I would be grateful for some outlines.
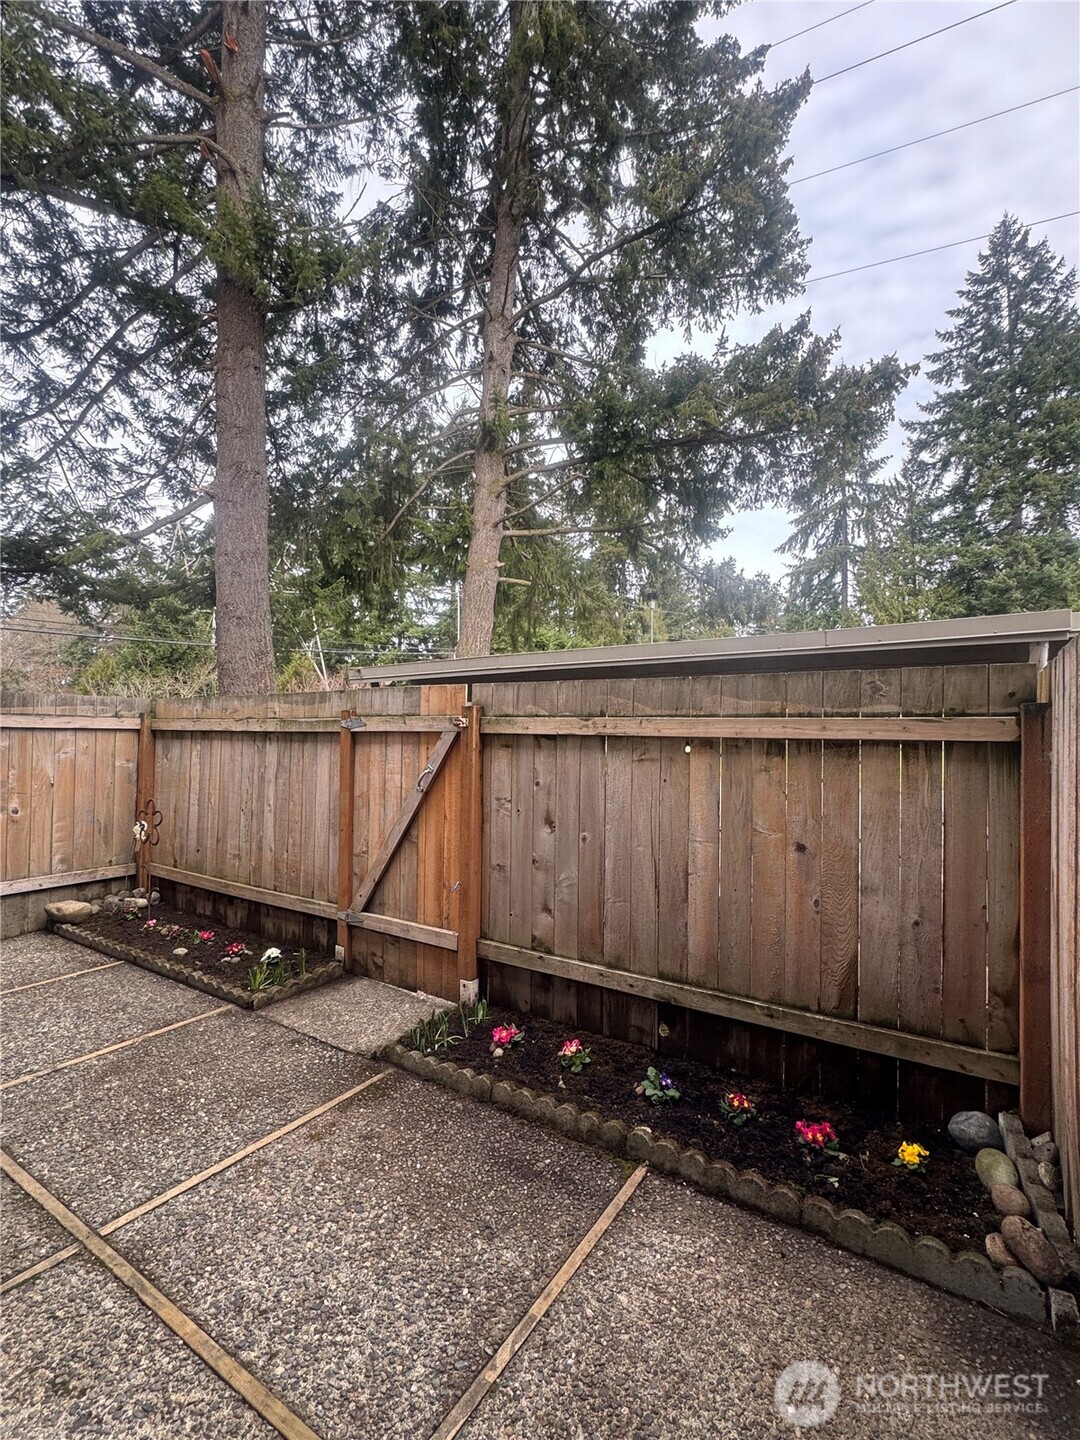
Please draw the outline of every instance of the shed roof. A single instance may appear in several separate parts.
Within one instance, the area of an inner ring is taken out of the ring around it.
[[[829,668],[858,668],[951,663],[1026,662],[1039,656],[1036,648],[1047,644],[1050,656],[1080,630],[1080,613],[1068,609],[1039,612],[878,626],[729,637],[414,662],[360,668],[350,673],[361,681],[465,682],[687,675]]]

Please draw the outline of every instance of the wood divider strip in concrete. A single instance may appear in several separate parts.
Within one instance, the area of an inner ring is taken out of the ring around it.
[[[232,1005],[224,1004],[190,1017],[85,1054],[36,1071],[26,1073],[3,1082],[0,1086],[0,1092],[49,1075],[56,1072],[106,1055],[234,1009]]]
[[[4,1151],[0,1149],[0,1168],[131,1291],[254,1410],[288,1440],[319,1440],[317,1434],[254,1376],[102,1238]]]
[[[129,1211],[98,1227],[97,1233],[103,1236],[111,1234],[235,1165],[244,1159],[325,1114],[390,1075],[392,1070],[384,1070],[244,1147]],[[79,1252],[79,1244],[73,1244],[50,1255],[0,1284],[0,1296],[52,1268]]]
[[[75,971],[20,985],[0,989],[0,998],[49,985],[88,974],[116,967],[124,962],[118,961],[111,961],[104,964],[81,968]]]
[[[430,1440],[453,1440],[526,1342],[538,1324],[631,1198],[648,1171],[648,1166],[642,1165],[635,1170],[503,1343],[494,1356],[431,1435]]]

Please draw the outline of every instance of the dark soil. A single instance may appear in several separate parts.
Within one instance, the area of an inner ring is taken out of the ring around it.
[[[129,915],[123,912],[103,912],[81,923],[79,928],[113,942],[132,947],[160,960],[250,990],[250,973],[269,947],[281,949],[282,979],[287,980],[329,958],[320,954],[303,953],[254,934],[156,904],[149,912],[142,910]],[[243,947],[242,952],[231,956],[225,952],[232,944]],[[179,956],[174,953],[177,948],[187,949],[187,955]],[[203,933],[213,938],[202,939]]]
[[[882,1220],[893,1220],[912,1233],[935,1236],[953,1249],[982,1249],[985,1235],[998,1227],[994,1209],[969,1157],[958,1149],[943,1129],[884,1120],[851,1104],[792,1094],[775,1086],[689,1060],[661,1059],[639,1046],[565,1028],[534,1016],[492,1010],[483,1024],[443,1055],[454,1062],[568,1100],[630,1125],[649,1125],[653,1132],[743,1169],[754,1169],[771,1183],[785,1183]],[[829,1121],[837,1134],[841,1155],[832,1156],[796,1143],[795,1121]],[[650,1065],[667,1072],[681,1094],[679,1101],[657,1105],[634,1093]],[[756,1117],[738,1127],[723,1117],[718,1101],[733,1090],[747,1094],[756,1105]],[[557,1052],[573,1034],[591,1051],[591,1061],[578,1077],[562,1067]],[[928,1164],[915,1174],[892,1165],[901,1142],[917,1142],[931,1153]],[[526,1037],[496,1060],[491,1053],[491,1026],[514,1023]]]

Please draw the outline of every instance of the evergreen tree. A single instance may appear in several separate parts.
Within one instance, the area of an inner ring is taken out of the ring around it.
[[[886,375],[880,371],[861,386],[855,382],[840,385],[842,400],[836,407],[823,462],[807,479],[793,484],[788,502],[794,513],[790,536],[778,549],[800,556],[788,575],[787,629],[857,625],[862,619],[858,580],[875,494],[875,478],[883,463],[872,452],[885,437],[897,383],[914,373],[915,366]],[[840,366],[839,374],[845,377],[847,367]],[[883,390],[875,394],[875,383]]]
[[[939,566],[936,605],[953,614],[984,614],[1063,607],[1080,603],[1080,322],[1076,304],[1077,277],[1043,240],[1033,244],[1027,229],[1008,213],[996,226],[976,270],[968,274],[957,307],[947,312],[953,325],[937,334],[943,348],[929,357],[928,373],[938,391],[922,409],[924,417],[910,426],[909,484],[934,496],[933,517],[920,538],[947,547]]]
[[[22,515],[7,553],[13,578],[47,578],[68,601],[121,599],[134,573],[116,539],[137,545],[162,527],[161,508],[172,508],[175,522],[212,499],[219,686],[226,691],[260,691],[273,687],[268,532],[267,352],[270,348],[275,461],[289,448],[289,423],[302,407],[304,374],[327,359],[305,308],[325,297],[349,259],[336,215],[339,183],[351,164],[334,128],[338,116],[374,116],[363,37],[367,7],[338,0],[268,6],[257,0],[161,0],[153,5],[84,0],[57,8],[15,0],[6,6],[3,42],[3,193],[9,266],[7,342],[13,380],[6,406],[7,501]],[[101,584],[120,566],[119,588]]]
[[[499,633],[496,606],[520,612],[560,575],[583,584],[593,555],[620,547],[628,574],[658,570],[715,535],[732,505],[777,494],[827,463],[832,426],[865,394],[887,410],[901,378],[895,360],[838,374],[830,366],[836,342],[813,336],[806,318],[752,346],[732,347],[722,330],[731,315],[795,293],[805,264],[780,158],[809,77],[768,90],[758,80],[765,52],[743,55],[730,36],[703,42],[697,23],[727,5],[514,1],[508,3],[402,5],[393,12],[393,45],[402,92],[398,157],[387,163],[401,200],[388,199],[380,239],[380,302],[364,304],[364,346],[373,314],[384,317],[378,347],[387,361],[354,404],[368,418],[353,440],[358,459],[383,447],[389,479],[356,507],[380,565],[437,535],[443,540],[442,579],[462,584],[460,654],[485,654]],[[688,355],[657,371],[647,361],[656,332],[694,324],[719,334],[713,356]],[[407,456],[393,442],[400,431],[417,437]],[[500,581],[533,580],[531,597]],[[367,524],[379,506],[390,512],[382,527]],[[621,605],[634,605],[636,582],[620,594]],[[588,600],[565,593],[571,609]]]

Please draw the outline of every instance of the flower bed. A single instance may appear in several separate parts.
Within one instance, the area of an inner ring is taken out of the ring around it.
[[[74,925],[56,925],[57,933],[104,953],[151,970],[247,1008],[258,1008],[325,983],[343,973],[340,961],[283,945],[271,945],[263,937],[156,904],[148,914],[147,909],[102,911]]]
[[[655,1134],[740,1169],[756,1171],[763,1179],[861,1211],[879,1221],[892,1220],[915,1234],[935,1237],[953,1249],[983,1251],[985,1237],[998,1223],[990,1198],[967,1158],[942,1130],[930,1125],[904,1126],[849,1104],[793,1094],[774,1086],[688,1060],[659,1059],[644,1048],[560,1026],[536,1017],[492,1010],[462,1038],[460,1018],[454,1011],[436,1046],[414,1034],[401,1040],[407,1048],[435,1050],[436,1058],[523,1085],[633,1127],[647,1124]]]

